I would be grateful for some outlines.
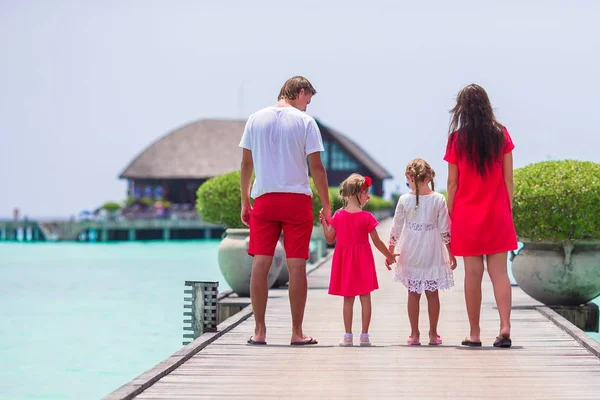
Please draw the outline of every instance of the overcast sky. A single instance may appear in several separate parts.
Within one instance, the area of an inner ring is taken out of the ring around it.
[[[403,168],[411,158],[424,157],[437,170],[437,187],[445,187],[447,165],[443,161],[449,113],[459,88],[474,81],[487,89],[500,121],[507,126],[515,141],[515,167],[542,160],[572,158],[600,162],[599,64],[600,58],[600,2],[594,1],[456,1],[355,1],[341,0],[289,2],[275,1],[134,1],[0,0],[0,183],[0,217],[9,217],[16,206],[28,217],[67,217],[110,200],[124,200],[126,185],[117,176],[134,157],[153,141],[176,127],[201,118],[246,118],[250,113],[275,102],[281,84],[292,75],[305,75],[319,90],[307,112],[356,141],[396,177],[385,185],[388,192],[404,184]]]

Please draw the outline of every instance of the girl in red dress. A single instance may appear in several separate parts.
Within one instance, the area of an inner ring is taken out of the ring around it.
[[[512,215],[513,185],[513,163],[512,152],[514,145],[507,129],[496,120],[487,94],[482,87],[474,84],[465,87],[458,93],[456,105],[453,109],[449,136],[444,160],[448,161],[448,207],[451,218],[451,250],[454,255],[464,257],[465,273],[464,287],[466,304],[470,325],[470,335],[461,343],[466,346],[481,346],[480,331],[481,285],[484,269],[484,256],[493,287],[500,318],[500,332],[494,343],[494,347],[510,347],[512,343],[510,336],[511,286],[507,271],[507,252],[517,249],[517,240]]]
[[[371,346],[368,330],[371,318],[371,292],[379,288],[372,249],[369,240],[369,235],[375,246],[386,258],[386,266],[393,264],[396,256],[388,250],[375,229],[378,223],[372,214],[361,209],[368,202],[371,179],[357,174],[353,174],[341,183],[339,192],[344,204],[343,208],[336,212],[328,223],[322,215],[320,219],[326,241],[331,244],[337,237],[337,242],[333,256],[329,290],[329,294],[343,296],[343,317],[345,329],[345,334],[339,346],[353,346],[352,323],[354,301],[356,296],[360,297],[362,309],[362,332],[360,338],[360,346]]]

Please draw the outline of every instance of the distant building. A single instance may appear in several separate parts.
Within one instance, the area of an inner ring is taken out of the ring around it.
[[[245,124],[244,120],[206,120],[197,121],[176,129],[154,142],[132,161],[121,174],[119,178],[128,180],[128,196],[135,198],[163,198],[177,204],[194,204],[196,200],[196,191],[201,184],[208,179],[221,174],[240,169],[241,150],[238,146]],[[373,181],[372,194],[383,196],[383,181],[393,176],[387,171],[354,142],[340,133],[326,126],[317,120],[323,138],[325,151],[321,156],[328,172],[329,186],[337,186],[352,172],[370,176]]]

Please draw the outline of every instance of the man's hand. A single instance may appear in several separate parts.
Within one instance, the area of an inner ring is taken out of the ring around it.
[[[241,212],[241,219],[244,224],[245,225],[249,227],[250,220],[250,216],[252,211],[252,207],[248,204],[244,205],[242,205]]]
[[[320,211],[320,217],[322,216],[328,224],[331,219],[331,212],[330,207],[326,207],[328,208],[322,208]]]

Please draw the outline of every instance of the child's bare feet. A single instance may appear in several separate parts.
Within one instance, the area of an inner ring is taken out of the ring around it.
[[[407,342],[408,345],[419,345],[421,344],[420,339],[420,335],[418,332],[412,334],[408,337]]]
[[[442,340],[441,336],[436,333],[431,334],[430,332],[429,337],[429,345],[440,345],[442,344]]]

